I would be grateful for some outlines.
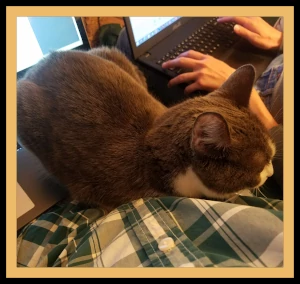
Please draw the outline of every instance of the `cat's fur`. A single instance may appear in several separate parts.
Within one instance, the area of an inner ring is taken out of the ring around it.
[[[148,93],[145,77],[125,56],[116,49],[103,47],[87,51],[65,51],[52,53],[26,74],[17,84],[17,129],[19,142],[37,156],[49,172],[68,188],[73,198],[92,206],[103,206],[113,208],[129,201],[144,197],[154,197],[168,195],[208,198],[225,198],[237,191],[261,185],[272,172],[271,161],[275,153],[275,148],[267,131],[261,123],[248,109],[249,99],[255,76],[253,66],[247,65],[240,68],[217,90],[203,97],[190,98],[170,108],[166,107]]]

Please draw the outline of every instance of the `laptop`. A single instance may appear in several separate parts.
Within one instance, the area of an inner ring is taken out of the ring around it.
[[[57,181],[54,177],[48,175],[42,164],[40,162],[31,152],[24,148],[17,149],[17,193],[16,199],[17,221],[17,231],[46,211],[58,202],[69,196],[68,190],[60,184]]]
[[[83,23],[80,17],[67,17],[51,16],[49,17],[17,17],[17,79],[19,79],[34,65],[41,59],[46,56],[52,51],[59,50],[69,50],[73,49],[86,50],[90,49],[89,43]]]
[[[202,53],[209,54],[225,62],[232,67],[235,68],[248,63],[253,64],[256,70],[256,79],[261,75],[275,56],[274,52],[262,50],[251,45],[248,41],[241,38],[233,32],[234,23],[217,23],[217,17],[123,17],[128,34],[130,44],[134,58],[137,62],[170,78],[187,71],[178,69],[168,70],[162,68],[161,65],[164,61],[174,58],[186,50],[193,49]],[[274,25],[279,17],[263,17],[269,24]]]
[[[17,17],[17,79],[21,79],[27,71],[41,59],[49,54],[50,51],[59,50],[68,50],[75,49],[86,50],[90,49],[89,42],[81,18],[69,17]],[[68,191],[52,177],[47,174],[43,166],[39,161],[31,152],[17,144],[17,175],[16,188],[17,196],[16,200],[17,220],[17,230],[19,230],[61,200],[68,197]]]

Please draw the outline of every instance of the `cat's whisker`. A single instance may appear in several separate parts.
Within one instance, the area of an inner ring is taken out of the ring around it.
[[[276,159],[282,158],[283,157],[283,153],[277,153],[279,154],[275,154],[275,157],[274,155],[273,160]]]
[[[278,120],[279,115],[281,118],[283,115],[283,108],[279,109],[274,115],[274,119],[277,120]]]
[[[282,145],[283,143],[283,141],[277,141],[277,143],[278,145]],[[274,133],[276,136],[277,132],[279,132],[279,129],[275,129]]]
[[[259,186],[257,189],[256,187],[257,192],[263,196],[265,198],[269,198],[260,190]],[[258,196],[258,195],[257,194],[257,196]]]
[[[276,151],[275,155],[280,154],[278,153],[283,154],[283,142],[278,142],[277,145]]]
[[[234,202],[239,196],[238,192],[237,194],[236,192],[235,194],[224,201],[225,202]]]

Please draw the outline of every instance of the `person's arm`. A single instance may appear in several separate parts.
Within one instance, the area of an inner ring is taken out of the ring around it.
[[[284,22],[284,18],[283,17],[279,17],[275,24],[274,23],[274,28],[283,33]],[[284,42],[282,37],[281,45],[279,47],[278,51],[279,55],[281,53],[283,53],[283,44]]]
[[[252,91],[250,98],[249,105],[250,110],[256,115],[265,126],[268,130],[269,130],[274,127],[278,126],[278,124],[267,108],[266,106],[260,97],[257,91],[253,88]]]

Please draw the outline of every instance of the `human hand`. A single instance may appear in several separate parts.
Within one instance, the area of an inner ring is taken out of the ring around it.
[[[163,63],[161,68],[174,68],[191,69],[191,72],[186,72],[177,76],[169,81],[168,87],[183,83],[187,83],[188,85],[183,92],[187,95],[197,90],[204,90],[211,91],[216,89],[220,87],[228,78],[235,70],[225,63],[209,55],[203,54],[199,52],[193,50],[189,50],[181,54],[176,58]]]
[[[216,20],[220,23],[229,22],[235,22],[236,24],[234,27],[234,32],[238,35],[244,38],[250,42],[250,43],[259,48],[267,50],[272,49],[278,49],[280,46],[283,39],[283,33],[270,25],[260,17],[235,17],[229,16],[231,17],[220,17]]]

